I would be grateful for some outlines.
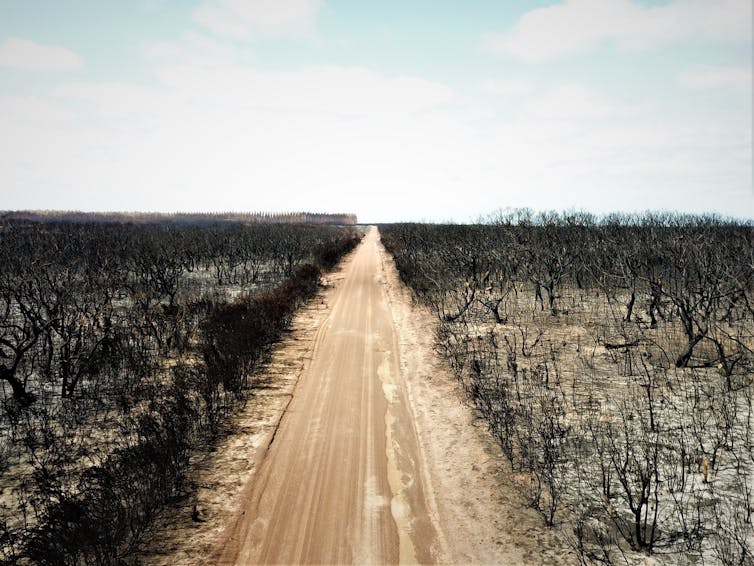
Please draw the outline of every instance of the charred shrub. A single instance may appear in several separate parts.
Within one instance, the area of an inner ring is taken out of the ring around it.
[[[296,308],[316,293],[321,270],[315,266],[308,264],[300,268],[290,280],[276,289],[249,296],[232,303],[218,305],[209,315],[203,325],[202,355],[206,370],[206,380],[203,387],[204,395],[213,394],[220,386],[226,392],[237,395],[241,390],[249,385],[247,378],[263,359],[271,344],[275,342],[289,323]]]
[[[132,445],[113,451],[101,465],[91,467],[83,473],[74,489],[66,490],[58,482],[52,483],[39,476],[38,482],[44,483],[42,493],[45,498],[38,509],[41,519],[27,539],[25,555],[35,564],[115,564],[127,554],[149,525],[159,507],[179,493],[189,461],[191,447],[197,432],[194,426],[196,411],[182,376],[178,373],[170,388],[171,395],[164,400],[152,403],[149,411],[139,416],[132,427],[136,432]]]
[[[340,238],[326,241],[317,246],[315,250],[315,256],[320,266],[327,270],[333,269],[343,256],[355,248],[360,241],[360,237],[354,232],[350,232]]]

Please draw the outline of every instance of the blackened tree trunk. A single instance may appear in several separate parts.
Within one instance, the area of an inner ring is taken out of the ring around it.
[[[16,401],[25,406],[30,405],[34,400],[34,395],[27,391],[24,383],[15,376],[15,368],[9,368],[3,364],[0,364],[0,380],[5,381],[11,386],[13,397]]]

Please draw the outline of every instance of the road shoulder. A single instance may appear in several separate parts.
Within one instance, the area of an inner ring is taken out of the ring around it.
[[[543,526],[542,519],[534,510],[526,508],[514,488],[506,484],[502,453],[471,409],[463,400],[462,392],[434,348],[435,319],[424,307],[415,303],[410,292],[401,282],[391,257],[380,244],[381,272],[399,340],[401,368],[414,418],[423,464],[425,489],[429,507],[434,509],[440,519],[437,525],[439,548],[435,550],[440,562],[452,564],[563,564],[563,549],[555,534]]]

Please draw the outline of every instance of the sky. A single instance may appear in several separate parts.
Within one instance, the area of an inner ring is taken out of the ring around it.
[[[501,208],[528,207],[537,210],[584,210],[596,213],[665,210],[754,218],[752,175],[752,0],[0,0],[0,210],[43,209],[99,211],[270,211],[355,212],[363,222],[472,220]]]

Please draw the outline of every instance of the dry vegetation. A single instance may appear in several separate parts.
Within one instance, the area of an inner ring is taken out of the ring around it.
[[[316,292],[321,271],[329,269],[360,240],[354,229],[309,225],[246,226],[231,222],[206,225],[33,222],[6,220],[0,224],[0,475],[0,562],[53,564],[118,563],[127,559],[160,508],[173,498],[186,496],[185,474],[196,447],[213,442],[224,430],[231,412],[253,394],[254,372],[289,322],[295,309]]]
[[[550,527],[559,529],[584,564],[632,564],[643,554],[671,564],[752,564],[754,544],[752,517],[754,510],[754,231],[750,225],[713,218],[666,215],[596,218],[584,214],[535,216],[522,211],[491,218],[487,224],[474,226],[388,225],[380,227],[384,244],[393,255],[402,278],[438,315],[437,345],[505,455],[507,472]]]

